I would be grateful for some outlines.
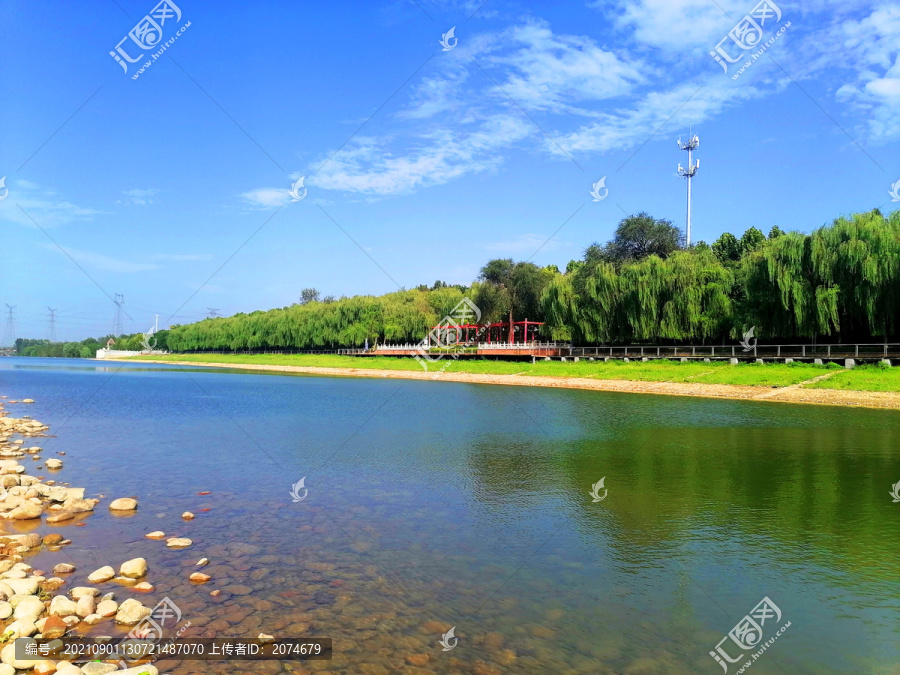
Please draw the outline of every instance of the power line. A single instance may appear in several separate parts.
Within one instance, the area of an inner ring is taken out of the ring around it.
[[[15,347],[16,335],[14,311],[16,306],[11,306],[4,302],[8,313],[4,333],[3,342],[1,346],[10,348]]]
[[[123,334],[123,321],[122,316],[123,312],[124,298],[123,294],[116,293],[114,303],[116,306],[116,310],[114,319],[113,336],[117,337]]]
[[[686,246],[690,248],[691,238],[691,224],[692,206],[691,201],[692,197],[691,186],[691,182],[699,167],[699,158],[695,164],[692,160],[692,152],[699,147],[699,137],[693,134],[691,126],[690,138],[686,143],[682,143],[680,137],[677,141],[679,148],[688,152],[688,164],[687,168],[683,168],[679,162],[678,169],[679,175],[687,179],[687,205],[686,228]]]
[[[54,343],[57,341],[56,330],[56,318],[55,314],[58,309],[47,307],[50,313],[49,322],[47,333],[47,338],[49,342]]]

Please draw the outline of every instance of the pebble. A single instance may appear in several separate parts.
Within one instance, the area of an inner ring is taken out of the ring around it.
[[[208,582],[211,578],[209,575],[198,572],[195,572],[190,575],[189,580],[193,582],[204,583]]]
[[[195,515],[191,512],[187,511],[182,514],[182,519],[186,520],[190,520],[194,519]]]
[[[55,575],[64,574],[70,574],[76,570],[76,566],[72,564],[68,563],[60,563],[53,567],[52,573]]]
[[[156,588],[148,582],[142,582],[135,585],[131,590],[142,592],[152,592]]]
[[[63,463],[61,460],[54,458],[50,458],[45,461],[45,465],[48,470],[55,470],[63,468]],[[34,458],[37,459],[37,456]]]
[[[192,540],[188,538],[176,538],[175,537],[167,539],[167,547],[174,548],[184,548],[192,545]]]
[[[88,575],[88,581],[92,583],[100,583],[108,581],[115,577],[115,572],[113,568],[109,566],[105,566]]]
[[[166,537],[165,533],[161,531],[155,531],[145,535],[145,538],[156,540],[161,540]]]
[[[120,568],[120,574],[125,577],[133,579],[138,579],[146,576],[148,567],[147,566],[147,561],[143,558],[135,558],[122,564]]]
[[[126,599],[119,607],[114,619],[119,624],[132,625],[136,624],[151,614],[151,609],[143,606],[140,602],[134,599]]]
[[[110,510],[127,511],[131,511],[136,509],[138,505],[137,499],[129,498],[118,498],[111,502],[109,506]]]
[[[204,558],[200,559],[196,564],[196,566],[201,567],[209,564],[209,559],[204,557]]]

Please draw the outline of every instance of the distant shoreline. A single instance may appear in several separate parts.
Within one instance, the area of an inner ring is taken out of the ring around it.
[[[151,363],[198,366],[269,372],[281,372],[331,376],[423,380],[496,385],[541,387],[627,393],[650,394],[725,399],[883,409],[900,409],[900,392],[859,391],[803,388],[796,385],[774,388],[761,386],[622,380],[567,377],[442,372],[426,372],[422,371],[277,365],[178,360],[134,359],[104,359],[105,362]]]

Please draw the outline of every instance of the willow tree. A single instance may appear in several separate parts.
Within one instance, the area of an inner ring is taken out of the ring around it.
[[[900,214],[897,210],[887,220],[878,211],[854,215],[851,219],[839,218],[830,226],[818,229],[810,236],[810,264],[817,278],[817,309],[820,327],[822,314],[838,328],[861,337],[872,335],[883,336],[896,333],[900,308]]]
[[[809,253],[809,237],[795,231],[771,240],[742,258],[738,277],[743,288],[745,297],[739,316],[740,324],[756,326],[756,336],[777,337],[814,337],[818,332],[830,333],[829,325],[838,330],[835,293],[817,293],[814,275]]]

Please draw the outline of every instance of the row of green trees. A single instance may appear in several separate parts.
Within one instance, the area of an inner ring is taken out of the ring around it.
[[[114,336],[109,335],[99,338],[88,338],[79,342],[53,342],[43,339],[36,339],[18,338],[15,343],[16,353],[21,356],[84,358],[94,358],[98,349],[105,348],[108,340]],[[114,338],[115,342],[113,349],[119,350],[138,351],[143,349],[144,334],[140,333],[130,335],[122,335]],[[159,331],[151,337],[151,344],[155,340],[155,349],[165,350],[168,331]]]
[[[304,289],[298,305],[201,321],[157,333],[157,348],[175,351],[292,349],[301,350],[332,349],[388,342],[418,342],[466,296],[482,310],[481,323],[527,319],[546,322],[539,337],[588,344],[600,343],[715,342],[736,339],[751,325],[759,338],[774,340],[840,340],[846,342],[896,338],[900,316],[900,210],[886,217],[876,210],[837,220],[808,234],[772,228],[768,235],[752,227],[739,238],[727,232],[709,246],[702,241],[686,249],[678,227],[643,213],[623,219],[609,243],[588,245],[581,259],[570,261],[565,271],[507,259],[489,260],[472,286],[451,286],[443,282],[379,296],[321,297],[316,289]],[[104,339],[51,345],[33,340],[18,352],[42,355],[85,355],[106,344]],[[141,334],[117,338],[116,349],[141,349]]]
[[[541,337],[584,343],[665,342],[710,342],[734,339],[752,325],[759,337],[782,340],[864,340],[896,336],[900,313],[900,210],[885,218],[878,210],[840,219],[809,234],[771,229],[768,236],[752,227],[739,238],[726,233],[710,246],[703,242],[685,249],[677,227],[643,213],[622,220],[611,242],[588,246],[582,259],[570,262],[563,274],[554,266],[541,268],[531,263],[502,259],[489,261],[470,288],[438,284],[377,296],[357,296],[324,302],[310,297],[302,304],[173,327],[167,341],[172,351],[250,349],[330,349],[382,342],[417,342],[464,297],[470,297],[482,311],[482,322],[529,319],[546,322]]]

